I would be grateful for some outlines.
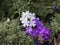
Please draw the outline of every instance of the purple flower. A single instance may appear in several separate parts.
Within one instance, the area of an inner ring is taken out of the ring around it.
[[[33,30],[32,29],[31,27],[27,27],[26,29],[26,33],[30,34],[31,35]]]
[[[36,22],[36,27],[32,28],[33,27],[26,27],[26,33],[27,33],[33,37],[35,37],[40,36],[46,40],[50,38],[51,33],[50,29],[46,28],[41,21],[37,18],[36,19],[32,20]]]

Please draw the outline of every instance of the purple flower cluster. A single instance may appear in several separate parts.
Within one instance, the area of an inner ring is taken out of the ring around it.
[[[36,18],[32,21],[35,21],[36,26],[34,27],[26,27],[26,33],[32,36],[33,37],[41,36],[44,40],[48,40],[50,38],[51,34],[51,30],[45,27],[41,21],[40,22],[39,18]]]

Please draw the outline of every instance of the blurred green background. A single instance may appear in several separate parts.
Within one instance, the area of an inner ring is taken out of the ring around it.
[[[48,27],[52,30],[52,35],[53,33],[52,37],[54,37],[55,33],[57,33],[60,29],[60,10],[59,12],[60,6],[60,0],[0,0],[0,45],[34,45],[34,41],[32,37],[28,36],[25,32],[25,29],[22,27],[21,26],[19,18],[21,17],[21,13],[28,10],[29,11],[36,14],[36,16],[40,18],[40,19],[44,24],[44,25]],[[58,9],[59,10],[52,9],[52,6],[56,6]],[[7,18],[10,18],[10,21],[8,22],[7,23]]]

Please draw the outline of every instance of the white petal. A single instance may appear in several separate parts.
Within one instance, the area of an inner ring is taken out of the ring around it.
[[[28,12],[30,11],[26,11],[26,14],[30,13]]]
[[[27,26],[23,24],[24,28],[25,27]]]
[[[33,16],[35,16],[35,13],[33,13]]]
[[[31,20],[35,19],[35,17],[31,17]]]
[[[32,24],[34,28],[36,25],[35,23]]]
[[[23,19],[21,22],[22,23],[24,23]]]
[[[25,12],[22,12],[22,16],[26,15],[25,14]]]
[[[22,18],[19,19],[22,20]]]

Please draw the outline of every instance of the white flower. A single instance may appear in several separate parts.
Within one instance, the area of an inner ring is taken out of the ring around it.
[[[32,26],[34,27],[36,24],[35,25],[35,21],[32,20],[35,19],[35,14],[33,13],[31,13],[28,11],[24,12],[22,12],[22,18],[21,16],[20,20],[24,27],[29,26],[33,27]]]
[[[10,17],[9,19],[8,17],[6,22],[10,22]]]

